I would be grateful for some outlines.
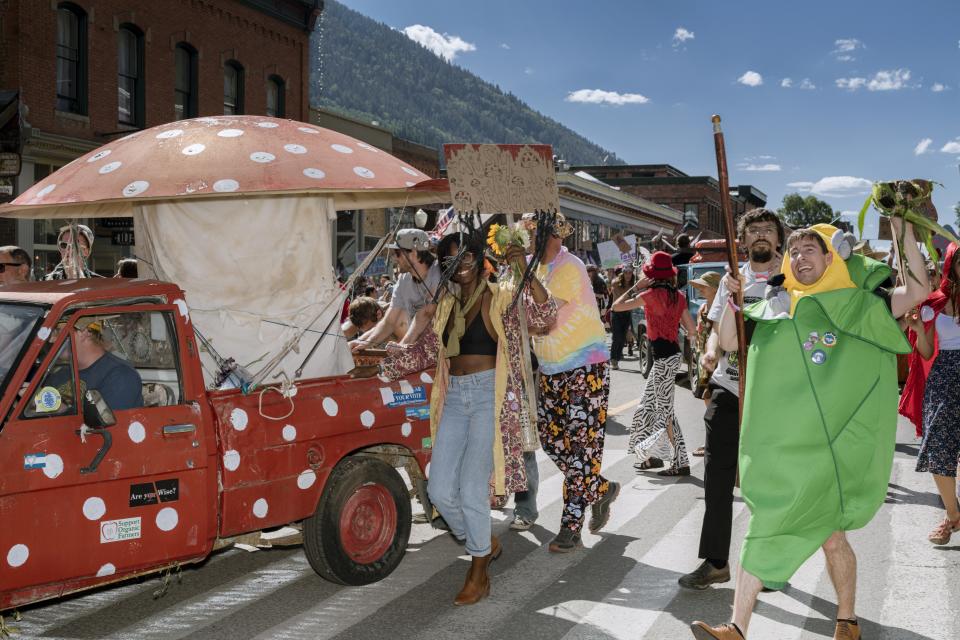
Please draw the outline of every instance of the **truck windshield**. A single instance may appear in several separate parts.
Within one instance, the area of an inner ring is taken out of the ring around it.
[[[34,329],[36,323],[44,311],[43,307],[0,303],[0,394],[6,388],[10,374]]]

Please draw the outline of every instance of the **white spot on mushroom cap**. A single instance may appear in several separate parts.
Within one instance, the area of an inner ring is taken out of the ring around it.
[[[368,143],[360,142],[356,144],[359,147],[372,152],[377,153],[381,152],[378,149]]]
[[[178,513],[174,507],[165,507],[158,512],[155,519],[156,525],[161,531],[172,531],[178,524],[179,518]]]
[[[122,194],[126,197],[130,197],[138,195],[144,192],[149,188],[150,184],[148,181],[139,180],[130,183],[123,189]]]
[[[175,299],[174,302],[183,318],[188,318],[188,307],[186,302],[182,299]]]
[[[289,442],[295,440],[297,436],[297,431],[294,425],[288,425],[283,426],[282,432],[282,436],[284,440]]]
[[[304,133],[313,134],[319,134],[320,132],[319,130],[308,127],[298,127],[298,130]]]
[[[160,133],[155,136],[156,139],[171,139],[179,136],[183,134],[183,129],[169,129],[171,130],[164,131]]]
[[[320,169],[311,167],[303,170],[303,175],[310,178],[317,179],[323,179],[326,175],[324,171]]]
[[[131,441],[138,444],[144,441],[146,436],[144,425],[138,421],[134,421],[128,426],[127,433]]]
[[[116,567],[110,563],[106,563],[99,568],[96,574],[97,577],[104,577],[114,575],[116,571]]]
[[[276,128],[280,125],[274,122],[259,122],[255,124],[261,128]]]
[[[9,566],[14,567],[22,566],[27,560],[29,556],[29,548],[24,544],[14,544],[9,550],[7,556],[7,562]]]
[[[244,131],[240,129],[230,128],[228,129],[223,129],[217,133],[218,137],[229,138],[238,137],[244,134]]]
[[[416,183],[411,181],[406,181],[405,184],[405,186],[410,187],[412,187],[416,185]]]
[[[305,490],[312,486],[316,480],[316,473],[312,469],[308,469],[301,472],[298,476],[297,481],[297,485],[300,489]]]
[[[249,158],[253,161],[259,163],[268,163],[274,160],[275,156],[268,152],[258,151],[250,154]]]
[[[239,184],[236,180],[230,179],[223,179],[216,181],[213,185],[213,190],[217,192],[231,192],[235,191],[239,188]]]
[[[284,146],[284,150],[290,153],[295,154],[304,154],[308,151],[304,146],[297,144],[288,144]]]
[[[401,169],[406,173],[413,176],[419,176],[420,174],[416,171],[408,167],[402,165]]]
[[[427,478],[429,478],[431,462],[428,462],[425,467],[424,471],[426,479]]]
[[[55,184],[50,184],[45,187],[39,191],[36,195],[37,198],[41,198],[47,196],[56,189],[57,185]]]
[[[57,454],[53,453],[46,455],[45,464],[43,471],[48,478],[55,479],[63,472],[64,466],[63,459]]]
[[[372,427],[375,422],[375,415],[370,410],[364,410],[360,415],[360,420],[362,425],[366,428]]]
[[[254,515],[258,518],[265,518],[269,510],[268,502],[263,498],[259,498],[261,499],[256,500],[253,506],[252,511]]]
[[[375,173],[371,170],[365,167],[358,166],[353,168],[353,172],[360,177],[367,179],[371,179],[375,178]]]
[[[333,417],[337,415],[339,408],[337,402],[333,398],[327,397],[322,401],[323,410],[327,413],[328,416]]]
[[[46,341],[51,334],[51,329],[48,327],[41,327],[38,331],[37,335],[38,339],[43,340],[41,341]]]
[[[118,161],[112,161],[114,162],[107,163],[100,167],[98,171],[99,174],[104,175],[110,173],[114,171],[122,166],[122,162]]]
[[[236,431],[243,431],[248,426],[248,416],[245,410],[239,408],[235,408],[231,411],[230,418],[231,424]]]
[[[430,375],[430,374],[426,372],[422,372],[420,376],[421,381],[428,384],[432,384],[433,383],[433,379]]]
[[[401,433],[403,437],[409,437],[412,432],[412,424],[409,422],[404,422],[401,426]]]
[[[224,453],[223,462],[225,468],[230,471],[234,471],[238,469],[241,459],[240,453],[234,450],[229,450]]]
[[[355,151],[350,147],[345,145],[339,144],[332,144],[331,149],[340,153],[347,154],[351,154]]]
[[[408,394],[414,394],[414,389],[410,382],[405,379],[399,381],[401,393]]]
[[[106,149],[99,151],[86,160],[89,163],[95,162],[104,158],[112,153],[112,149]]]
[[[197,155],[201,153],[206,149],[206,145],[199,143],[195,143],[183,148],[181,152],[184,155],[190,156]]]
[[[98,520],[106,513],[106,505],[102,498],[98,497],[89,497],[84,503],[82,508],[84,516],[89,520],[93,521]]]

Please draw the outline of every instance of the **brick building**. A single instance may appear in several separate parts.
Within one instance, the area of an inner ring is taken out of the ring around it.
[[[80,155],[129,132],[189,117],[238,113],[263,114],[305,121],[309,118],[309,37],[324,3],[320,0],[164,0],[160,3],[132,0],[0,0],[0,115],[13,113],[0,130],[18,129],[17,141],[3,139],[6,150],[23,154],[20,175],[1,179],[14,196]],[[35,268],[41,272],[60,260],[54,244],[59,221],[1,221],[0,243],[17,243],[35,256]],[[117,228],[97,225],[93,267],[99,272],[110,272],[132,234],[118,236]],[[0,183],[0,201],[7,199]]]
[[[582,166],[573,169],[585,172],[612,186],[650,201],[684,212],[684,220],[696,220],[698,227],[692,232],[702,233],[704,238],[723,237],[723,225],[718,181],[710,176],[691,176],[668,164],[649,165]],[[738,185],[730,189],[735,218],[751,209],[766,206],[766,194],[751,185]]]

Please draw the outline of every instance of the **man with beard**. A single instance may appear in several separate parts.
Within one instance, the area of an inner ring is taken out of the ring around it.
[[[722,352],[716,328],[728,297],[727,287],[722,282],[707,316],[714,326],[699,364],[707,371],[713,371],[709,384],[711,396],[705,415],[706,437],[704,463],[705,509],[698,556],[704,560],[695,570],[679,578],[679,585],[689,589],[704,590],[711,584],[730,581],[728,560],[731,538],[733,494],[737,473],[739,438],[739,372],[736,352]],[[744,306],[763,298],[767,281],[779,272],[782,259],[780,251],[784,241],[784,230],[778,215],[766,209],[755,209],[744,214],[738,222],[738,243],[747,250],[749,259],[740,269],[744,288]]]

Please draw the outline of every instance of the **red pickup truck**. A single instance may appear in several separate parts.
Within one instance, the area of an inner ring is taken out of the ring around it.
[[[411,488],[422,491],[430,448],[428,406],[432,379],[424,372],[393,383],[347,375],[298,381],[292,390],[208,390],[203,382],[198,345],[181,288],[158,281],[91,279],[32,283],[0,291],[0,473],[0,611],[200,560],[244,534],[303,521],[304,550],[313,568],[326,579],[355,586],[386,577],[403,558],[411,526]],[[80,332],[94,331],[109,355],[125,361],[139,375],[143,401],[133,408],[111,410],[108,389],[86,388]],[[410,486],[397,469],[406,468]]]

